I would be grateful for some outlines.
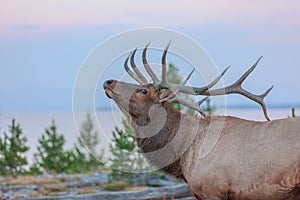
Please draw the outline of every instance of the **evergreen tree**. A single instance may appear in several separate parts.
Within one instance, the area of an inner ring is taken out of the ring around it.
[[[292,108],[292,118],[296,117],[295,110],[295,108]]]
[[[90,161],[89,163],[86,159],[86,156],[76,145],[72,151],[66,151],[67,159],[68,163],[68,167],[65,172],[68,173],[85,173],[89,171],[90,171]]]
[[[110,145],[110,150],[112,154],[112,158],[109,160],[112,162],[111,167],[112,172],[110,174],[113,179],[117,180],[121,180],[125,179],[130,180],[134,174],[129,172],[137,172],[142,171],[147,169],[147,164],[140,153],[136,143],[134,134],[132,130],[125,120],[123,119],[122,123],[124,127],[125,131],[121,130],[117,126],[113,132],[113,137],[112,142]]]
[[[12,123],[9,127],[9,134],[5,133],[4,134],[4,138],[0,138],[0,171],[1,175],[10,175],[15,177],[20,174],[23,174],[25,171],[24,166],[27,165],[27,160],[24,154],[29,150],[29,147],[26,145],[27,139],[23,134],[20,125],[15,123],[15,119],[12,119]]]
[[[36,163],[46,171],[52,173],[59,173],[66,172],[68,168],[70,155],[68,155],[68,152],[64,151],[63,147],[65,143],[65,140],[63,135],[57,133],[57,128],[54,121],[52,121],[52,123],[49,128],[46,128],[45,131],[39,140],[39,146],[37,147],[37,151],[38,151],[35,155]]]
[[[80,132],[80,136],[78,137],[78,141],[80,148],[80,149],[76,147],[78,155],[82,154],[82,152],[78,152],[83,149],[89,150],[88,151],[87,158],[88,165],[90,170],[96,170],[100,164],[101,165],[103,164],[98,161],[103,159],[103,154],[98,152],[97,151],[97,147],[99,143],[98,131],[96,130],[95,129],[93,121],[91,115],[88,113],[86,116],[86,121],[83,122],[81,126]]]
[[[132,163],[130,156],[132,152],[135,147],[135,143],[134,136],[131,135],[126,133],[122,130],[117,127],[116,126],[115,131],[112,132],[113,136],[112,142],[110,145],[110,150],[112,154],[112,158],[110,158],[111,162],[112,162],[111,167],[112,172],[111,173],[111,177],[116,180],[121,180],[128,177],[130,174],[126,172],[133,169],[129,169]],[[124,125],[124,121],[123,119],[123,123]]]

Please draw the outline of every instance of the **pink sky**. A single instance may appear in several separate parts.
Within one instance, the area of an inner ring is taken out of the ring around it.
[[[167,1],[142,1],[138,0],[124,1],[107,1],[89,0],[85,1],[73,0],[45,0],[41,1],[31,0],[22,1],[12,0],[0,2],[0,37],[15,36],[26,34],[37,34],[72,28],[115,25],[116,26],[121,25],[131,27],[158,26],[173,28],[188,27],[198,27],[217,24],[245,27],[255,25],[263,29],[266,25],[270,28],[292,29],[300,25],[299,15],[300,11],[300,1],[294,0],[266,0],[262,1],[258,0],[221,0],[199,1],[186,0],[186,1],[177,0]]]
[[[0,78],[0,110],[43,109],[70,109],[73,85],[77,71],[85,58],[94,47],[109,37],[132,28],[153,27],[169,28],[183,33],[191,37],[202,45],[221,69],[229,65],[233,66],[227,76],[229,83],[246,70],[259,56],[263,55],[264,59],[255,73],[247,82],[249,88],[256,89],[259,93],[274,83],[275,87],[267,99],[276,104],[290,103],[299,102],[300,86],[299,78],[300,70],[300,61],[299,57],[300,47],[300,0],[194,0],[168,0],[160,1],[156,0],[146,1],[137,0],[123,1],[81,0],[0,0],[0,72],[5,75]],[[239,99],[235,102],[240,103]]]

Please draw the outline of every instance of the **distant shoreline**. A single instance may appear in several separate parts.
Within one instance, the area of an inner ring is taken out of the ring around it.
[[[251,109],[259,109],[260,107],[259,105],[255,104],[247,104],[243,105],[231,105],[221,106],[217,106],[217,109]],[[300,104],[267,104],[267,109],[290,109],[294,108],[296,109],[300,109]],[[118,108],[106,107],[99,107],[95,109],[97,110],[95,111],[107,111],[114,110],[114,111],[118,110]]]

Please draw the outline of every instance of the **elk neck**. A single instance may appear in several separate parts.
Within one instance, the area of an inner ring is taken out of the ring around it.
[[[179,179],[184,179],[181,169],[181,162],[180,157],[183,155],[190,145],[192,141],[189,143],[188,139],[184,139],[188,133],[191,137],[191,141],[198,134],[197,128],[201,122],[200,118],[188,116],[179,112],[173,108],[167,103],[160,105],[162,107],[155,110],[151,115],[151,111],[147,112],[149,114],[141,115],[127,115],[127,118],[136,135],[137,144],[144,154],[144,155],[149,162],[154,165],[162,171]],[[176,149],[179,145],[184,148]]]

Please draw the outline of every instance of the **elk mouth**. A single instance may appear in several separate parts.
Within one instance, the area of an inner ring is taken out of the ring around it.
[[[104,88],[106,96],[111,99],[113,96],[113,91],[112,90],[108,88]]]
[[[114,90],[108,87],[104,87],[105,93],[108,98],[113,99],[115,95],[119,95],[121,94],[114,92],[116,91],[112,91]]]
[[[114,95],[114,91],[110,88],[106,87],[104,88],[106,96],[111,99],[112,99]]]

